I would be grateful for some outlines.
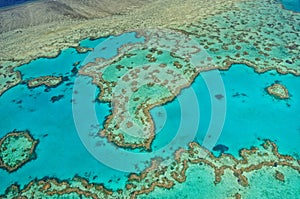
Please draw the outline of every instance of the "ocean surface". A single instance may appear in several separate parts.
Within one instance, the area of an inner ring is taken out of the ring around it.
[[[0,113],[0,137],[14,130],[29,130],[32,136],[40,141],[36,149],[37,159],[30,161],[15,172],[10,174],[4,170],[0,170],[0,193],[3,194],[6,188],[17,181],[22,187],[35,178],[54,177],[61,179],[70,179],[76,175],[82,176],[93,182],[104,183],[106,187],[115,189],[124,187],[128,176],[127,172],[120,171],[103,164],[93,157],[84,146],[79,136],[73,119],[72,106],[75,76],[73,63],[80,62],[77,69],[81,67],[89,53],[80,54],[73,48],[63,50],[58,57],[49,59],[41,58],[19,67],[15,69],[20,71],[25,80],[47,75],[56,75],[64,76],[64,82],[57,87],[48,89],[43,86],[31,89],[25,84],[20,84],[10,89],[0,97],[0,107],[5,107]],[[275,71],[271,71],[260,74],[256,73],[253,69],[242,64],[235,64],[227,71],[219,71],[224,83],[226,94],[226,118],[223,130],[216,144],[221,144],[229,147],[226,152],[238,157],[238,151],[242,148],[248,148],[261,144],[263,139],[270,139],[277,144],[281,153],[291,155],[298,159],[300,158],[300,105],[299,101],[300,97],[300,77],[289,75],[280,75]],[[179,96],[169,103],[153,108],[150,112],[156,125],[156,136],[152,146],[154,150],[164,147],[175,137],[181,118],[183,103],[190,103],[181,99],[189,97],[190,91],[196,94],[198,102],[198,107],[192,107],[200,112],[199,128],[197,130],[194,140],[201,144],[208,130],[211,117],[211,97],[202,73],[197,77],[190,87],[183,89]],[[291,98],[287,100],[276,99],[268,94],[264,88],[278,81],[288,88]],[[103,128],[103,123],[112,110],[108,103],[96,101],[94,105],[99,123],[99,129]],[[180,189],[188,191],[191,183],[197,183],[196,176],[191,173],[193,169],[188,171],[188,183],[177,185]],[[202,178],[203,189],[213,190],[211,171],[202,174],[208,178]],[[101,38],[96,40],[83,40],[79,45],[93,48],[107,39]],[[133,33],[127,33],[121,36],[125,41],[138,42]],[[192,120],[194,112],[189,112],[185,119]],[[55,96],[64,96],[57,101],[50,100]],[[93,98],[95,99],[100,90],[90,83],[91,87],[98,89]],[[299,184],[299,177],[292,181]],[[167,191],[175,194],[177,189]],[[258,177],[253,176],[254,180],[259,181]],[[217,151],[213,151],[215,155],[219,155]],[[273,178],[274,184],[279,183]],[[117,42],[115,47],[122,44]],[[165,191],[158,190],[157,194]],[[92,79],[86,78],[87,82]]]
[[[0,8],[3,7],[5,7],[17,5],[32,1],[35,1],[33,0],[0,0]]]

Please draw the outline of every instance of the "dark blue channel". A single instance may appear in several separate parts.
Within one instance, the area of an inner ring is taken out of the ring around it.
[[[0,7],[5,7],[17,5],[27,2],[31,1],[33,0],[0,0]]]
[[[284,8],[288,10],[291,10],[295,12],[300,12],[300,0],[280,0],[280,1],[283,5]]]

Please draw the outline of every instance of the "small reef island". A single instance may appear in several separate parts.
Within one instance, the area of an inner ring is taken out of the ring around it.
[[[36,157],[35,150],[36,147],[38,143],[38,141],[33,139],[29,133],[30,132],[24,131],[15,131],[10,133],[9,133],[0,140],[0,167],[5,169],[9,172],[11,172],[15,171],[21,167],[23,165]]]
[[[281,99],[288,99],[290,97],[289,94],[288,90],[284,85],[276,83],[277,84],[274,84],[266,88],[266,89],[268,93],[276,98]]]
[[[62,77],[48,76],[42,76],[44,77],[39,77],[28,81],[27,84],[29,88],[34,88],[39,86],[44,85],[48,87],[55,87],[59,85],[62,81]]]

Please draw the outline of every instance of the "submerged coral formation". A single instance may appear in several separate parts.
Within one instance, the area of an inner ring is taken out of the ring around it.
[[[3,137],[0,141],[0,166],[10,172],[16,171],[18,169],[23,165],[32,159],[35,158],[35,149],[38,142],[38,141],[33,139],[30,134],[26,131],[22,131],[18,132],[14,131],[14,132],[9,133]]]
[[[47,86],[48,87],[55,87],[61,83],[62,81],[62,77],[48,76],[41,76],[43,77],[39,77],[28,81],[27,84],[29,88],[32,88],[37,87],[43,85]]]
[[[235,7],[225,12],[199,20],[180,28],[185,34],[192,35],[207,51],[213,58],[217,66],[221,69],[226,69],[234,63],[243,63],[254,68],[258,72],[263,72],[269,70],[274,69],[283,74],[290,73],[300,76],[300,61],[299,57],[300,45],[299,41],[300,35],[300,27],[298,22],[300,19],[300,15],[284,10],[273,0],[260,0],[258,1],[249,1],[235,4]]]
[[[300,161],[290,156],[280,154],[275,143],[268,140],[259,147],[253,147],[250,149],[244,149],[240,150],[240,160],[229,154],[223,154],[219,157],[216,157],[206,149],[196,143],[190,143],[189,150],[179,149],[175,154],[175,160],[165,160],[158,158],[152,160],[152,165],[139,174],[130,174],[126,185],[123,189],[113,190],[107,189],[101,184],[90,183],[83,178],[75,177],[71,180],[67,181],[62,181],[52,178],[47,178],[40,180],[32,180],[22,191],[18,185],[13,185],[7,189],[4,198],[25,197],[23,198],[40,197],[54,198],[59,197],[74,197],[99,198],[137,198],[138,196],[152,192],[156,188],[163,188],[170,189],[178,183],[186,182],[186,172],[192,164],[199,167],[207,167],[214,170],[215,177],[214,181],[216,185],[221,182],[222,178],[230,177],[226,175],[234,175],[240,185],[240,190],[252,184],[245,175],[259,170],[263,168],[276,172],[275,178],[282,181],[284,180],[284,174],[277,170],[283,171],[285,168],[289,168],[300,173]],[[241,197],[241,193],[230,193],[235,194],[236,198]]]

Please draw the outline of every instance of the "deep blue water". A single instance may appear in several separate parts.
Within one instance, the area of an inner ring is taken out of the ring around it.
[[[69,78],[57,87],[47,90],[43,87],[29,89],[23,84],[18,85],[4,93],[0,98],[0,107],[5,107],[0,114],[0,137],[15,129],[20,130],[28,129],[35,138],[40,140],[36,150],[38,158],[26,164],[16,171],[10,174],[4,170],[0,170],[0,193],[3,193],[8,186],[16,182],[24,185],[34,178],[40,179],[46,176],[62,179],[69,179],[77,174],[88,179],[92,182],[104,183],[107,187],[115,189],[124,187],[128,173],[120,171],[101,163],[90,154],[81,141],[74,122],[72,105],[75,76],[71,71],[74,67],[73,63],[80,61],[79,68],[88,54],[78,54],[75,49],[71,48],[62,52],[57,58],[50,59],[40,58],[16,69],[22,73],[24,80],[45,75],[62,75]],[[270,139],[278,144],[280,152],[292,155],[299,158],[300,154],[299,146],[300,140],[300,92],[299,88],[300,78],[292,75],[280,75],[274,71],[258,74],[248,67],[242,64],[232,65],[230,70],[220,72],[225,88],[227,99],[227,110],[224,128],[216,144],[223,144],[229,148],[228,152],[237,156],[239,149],[261,144],[263,139]],[[185,89],[171,102],[151,110],[151,114],[158,130],[153,145],[153,151],[164,147],[174,138],[183,120],[193,124],[198,110],[200,115],[195,133],[194,140],[202,143],[207,133],[212,113],[212,100],[203,74],[197,77],[191,87]],[[265,88],[276,81],[278,81],[286,86],[289,90],[291,98],[287,100],[278,100],[267,94]],[[112,111],[107,103],[96,102],[94,104],[99,124],[97,130],[101,129],[106,117]],[[121,42],[115,42],[116,46],[121,45],[123,41],[140,42],[131,33],[120,36]],[[104,42],[105,38],[95,41],[83,40],[80,45],[94,47],[99,43]],[[111,56],[117,52],[108,48],[107,54],[103,52],[103,56]],[[62,99],[53,103],[50,98],[63,94]],[[87,131],[85,136],[90,138],[91,144],[97,139]],[[190,103],[194,93],[198,104]],[[89,96],[91,100],[96,98],[98,91],[93,95]],[[84,119],[87,115],[83,109],[81,113]],[[105,157],[109,158],[112,155],[107,153]],[[92,145],[96,148],[101,148],[96,145]],[[112,41],[109,46],[113,48]],[[85,81],[91,81],[87,77]],[[96,90],[96,86],[90,85]]]
[[[300,12],[300,0],[281,0],[281,2],[283,5],[285,9],[291,10],[296,12]]]
[[[27,2],[32,1],[34,0],[0,0],[0,7],[4,7],[17,5]]]

